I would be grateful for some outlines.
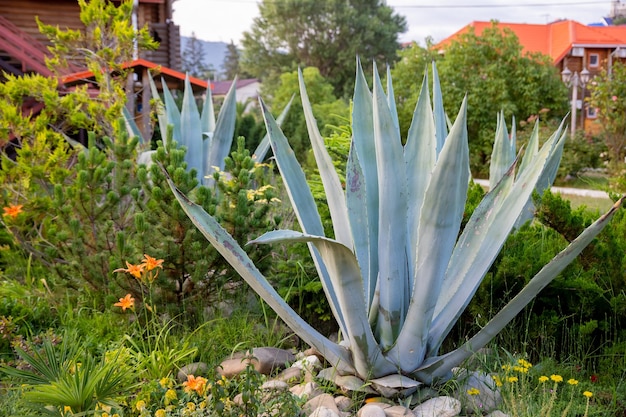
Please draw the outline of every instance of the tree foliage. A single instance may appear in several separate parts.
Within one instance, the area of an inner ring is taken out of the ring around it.
[[[344,96],[352,90],[355,70],[355,56],[360,56],[363,62],[375,60],[379,62],[394,62],[398,45],[398,34],[406,30],[405,18],[394,13],[392,8],[380,0],[329,0],[321,2],[314,0],[268,0],[259,4],[260,16],[255,19],[250,31],[244,33],[242,63],[242,68],[255,77],[265,81],[269,78],[277,78],[281,73],[295,70],[298,66],[318,68],[322,76],[328,79],[338,96]]]
[[[194,77],[202,79],[215,79],[215,69],[209,64],[205,64],[205,53],[202,44],[193,31],[192,36],[188,41],[182,55],[182,67],[183,71]]]
[[[626,66],[620,62],[617,62],[613,66],[610,76],[605,68],[588,86],[591,93],[589,100],[590,105],[598,109],[598,117],[609,153],[611,164],[615,169],[618,163],[624,160],[626,141],[626,119],[624,116],[626,113]]]
[[[243,78],[247,78],[249,74],[246,73],[241,70],[240,61],[240,52],[236,45],[231,41],[231,43],[227,45],[227,49],[222,66],[224,73],[224,77],[228,80],[233,80],[237,75],[240,79]]]
[[[400,52],[401,59],[393,72],[394,83],[401,86],[415,84],[417,74],[423,73],[425,61],[435,58],[440,77],[444,104],[449,114],[456,114],[457,108],[467,93],[469,102],[468,127],[472,159],[472,171],[476,174],[482,174],[482,167],[486,166],[491,153],[497,113],[502,110],[509,121],[514,115],[519,122],[542,113],[542,117],[561,117],[566,113],[567,91],[556,69],[547,56],[525,53],[516,35],[509,29],[499,27],[496,21],[491,26],[478,35],[472,29],[447,45],[443,55],[438,57],[435,51],[414,45]],[[404,88],[395,88],[396,93],[399,97],[399,109],[402,129],[406,132],[417,98],[417,90],[408,90]]]

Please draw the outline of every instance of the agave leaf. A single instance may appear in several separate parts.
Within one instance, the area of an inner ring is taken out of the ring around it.
[[[307,128],[312,147],[326,195],[326,198],[332,221],[336,240],[351,248],[352,245],[352,239],[345,198],[341,183],[330,156],[327,151],[313,114],[304,82],[302,71],[298,69],[300,92]]]
[[[151,92],[152,98],[155,104],[154,111],[156,113],[158,121],[164,148],[167,150],[168,146],[167,141],[167,137],[166,133],[168,124],[169,124],[166,109],[162,99],[161,98],[155,83],[151,74],[148,76]],[[166,85],[162,88],[166,89]]]
[[[437,149],[437,155],[441,152],[445,139],[448,135],[448,120],[443,105],[443,99],[440,84],[438,73],[434,60],[432,64],[433,78],[433,108],[436,131]]]
[[[290,230],[279,230],[266,233],[249,243],[307,242],[311,242],[316,246],[333,281],[336,294],[345,317],[348,333],[344,335],[350,343],[355,368],[359,376],[363,378],[385,375],[396,372],[396,366],[385,360],[369,325],[365,301],[363,295],[363,282],[358,262],[350,248],[337,241],[323,237],[308,235]]]
[[[494,190],[498,194],[490,193],[484,199],[470,219],[456,246],[445,278],[444,289],[439,298],[430,335],[430,353],[435,353],[442,341],[471,300],[486,273],[499,252],[519,216],[530,197],[550,155],[554,152],[557,145],[554,138],[545,143],[540,152],[525,172],[515,182],[508,193],[503,193],[503,199],[498,195],[501,191],[497,185]],[[513,175],[510,170],[508,176]]]
[[[260,162],[264,160],[267,153],[270,148],[269,136],[267,133],[257,147],[252,156],[252,159],[257,162]],[[287,115],[294,99],[295,95],[294,93],[285,107],[281,113],[276,120],[277,125],[280,127]]]
[[[276,123],[263,101],[259,99],[267,130],[274,155],[293,208],[302,230],[307,234],[319,236],[324,236],[323,226],[314,200],[304,174],[286,138]],[[325,293],[332,311],[342,332],[347,335],[347,328],[339,304],[332,281],[324,267],[318,252],[309,244],[309,248],[318,272]]]
[[[415,374],[419,379],[428,383],[446,375],[453,367],[457,366],[479,349],[485,346],[525,307],[559,274],[564,270],[597,235],[607,224],[617,210],[623,203],[625,197],[621,197],[611,209],[587,228],[562,251],[558,254],[535,275],[523,289],[474,336],[459,348],[443,356],[427,361]]]
[[[185,81],[185,85],[181,113],[181,122],[180,129],[181,137],[179,143],[187,148],[185,159],[189,170],[194,169],[196,173],[198,181],[201,182],[204,174],[202,132],[198,110],[193,91],[187,74]]]
[[[212,144],[216,126],[214,107],[212,97],[210,79],[208,85],[203,104],[200,120],[202,135],[202,145],[203,143],[202,154],[204,156],[203,177],[203,181],[206,185],[212,181],[210,178],[213,170],[209,162],[209,155]]]
[[[371,95],[360,63],[357,58],[357,69],[352,114],[352,152],[356,152],[353,161],[358,161],[362,178],[361,182],[365,187],[365,191],[359,191],[364,199],[355,204],[365,204],[367,211],[367,221],[351,223],[353,237],[360,236],[361,241],[366,241],[367,249],[355,249],[364,272],[364,278],[366,285],[366,289],[370,294],[369,300],[370,306],[378,278],[379,263],[378,252],[379,208],[378,204],[379,196],[378,171],[374,138],[372,93]],[[356,203],[349,201],[352,197],[347,189],[348,206]],[[365,229],[360,231],[356,229],[358,225],[362,225]]]
[[[366,187],[363,174],[354,145],[354,140],[351,144],[346,169],[346,202],[348,213],[348,218],[352,232],[352,240],[355,254],[361,269],[361,273],[364,281],[364,296],[367,304],[367,308],[371,307],[375,291],[376,281],[372,279],[370,272],[369,253],[369,244],[370,240],[368,222],[368,210],[367,202]]]
[[[406,322],[390,355],[394,358],[398,358],[401,369],[411,371],[417,368],[425,356],[427,338],[437,299],[441,289],[447,266],[453,251],[462,220],[469,181],[469,151],[466,124],[467,110],[467,96],[463,102],[460,111],[440,154],[427,189],[421,216],[419,220],[419,232],[415,256],[416,262],[414,284]]]
[[[302,319],[280,296],[264,276],[260,273],[246,253],[232,237],[219,224],[215,219],[203,210],[201,206],[194,203],[178,190],[168,176],[168,183],[181,206],[195,225],[216,249],[277,314],[295,332],[307,343],[315,347],[335,366],[342,372],[355,373],[348,351],[327,339]]]
[[[409,252],[409,288],[413,288],[413,280],[418,231],[418,224],[427,186],[436,162],[437,152],[434,118],[432,110],[428,88],[428,72],[425,71],[421,89],[404,149],[405,162],[407,167],[407,183],[408,197],[407,201],[411,202],[408,207],[407,226],[409,237],[408,247],[412,248]]]
[[[392,117],[397,130],[398,130],[398,136],[401,136],[400,130],[395,98],[392,80],[391,74],[391,70],[389,65],[387,65],[386,82],[387,80],[387,100]]]
[[[379,310],[386,313],[379,315],[377,326],[378,337],[383,349],[389,348],[394,342],[402,325],[405,311],[404,296],[407,290],[407,255],[404,243],[406,242],[407,182],[402,145],[383,91],[378,72],[374,64],[374,82],[373,105],[374,134],[376,157],[378,162],[379,202],[379,228],[385,232],[378,235],[379,279],[385,283],[380,288]]]
[[[523,172],[530,163],[535,157],[539,151],[539,121],[537,118],[532,132],[528,143],[526,147],[525,152],[520,165],[519,172]]]
[[[489,184],[490,189],[494,188],[511,166],[515,158],[515,149],[511,150],[511,142],[504,117],[504,113],[502,111],[498,113],[497,128],[493,147],[491,157],[490,165]]]
[[[123,117],[127,131],[131,137],[138,137],[141,144],[145,144],[145,140],[138,127],[132,115],[128,110],[126,106],[122,106]]]
[[[225,165],[224,161],[231,149],[235,129],[236,115],[236,86],[237,78],[235,78],[228,92],[220,110],[213,135],[209,154],[206,156],[205,171],[205,175],[209,176],[213,165],[223,171]]]
[[[172,140],[181,145],[181,114],[175,101],[164,79],[161,77],[161,83],[163,87],[163,95],[165,106],[165,111],[167,119],[168,124],[173,125]],[[167,132],[167,125],[165,130]]]

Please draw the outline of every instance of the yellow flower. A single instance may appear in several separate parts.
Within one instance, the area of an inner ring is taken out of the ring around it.
[[[503,385],[501,380],[499,376],[497,375],[492,375],[492,379],[493,379],[497,387],[501,387]]]
[[[539,381],[543,383],[549,380],[550,379],[546,376],[543,376],[543,375],[539,377]]]
[[[593,393],[589,391],[585,391],[581,394],[584,396],[588,398],[591,398],[593,395]]]
[[[64,406],[63,409],[63,415],[66,415],[66,413],[73,414],[72,411],[71,407],[69,406]]]
[[[113,271],[114,273],[119,272],[126,272],[138,279],[140,279],[143,272],[144,265],[143,264],[137,265],[130,264],[127,260],[126,262],[127,268],[119,268]]]
[[[155,413],[155,417],[166,417],[166,411],[163,409],[158,409]]]
[[[513,383],[518,382],[518,378],[514,376],[510,376],[512,377],[508,377],[507,380],[508,382]]]
[[[173,389],[168,389],[165,394],[165,405],[169,405],[169,404],[177,399],[177,394],[175,390]]]
[[[190,411],[194,411],[196,408],[196,404],[192,402],[188,402],[186,406],[186,408]]]
[[[556,383],[562,382],[563,381],[563,377],[559,375],[553,374],[550,377],[550,379]]]
[[[467,394],[471,396],[478,395],[480,394],[480,391],[476,388],[472,388],[468,390],[467,389]]]
[[[513,370],[520,373],[528,373],[529,368],[520,366],[515,366],[514,365]]]
[[[519,359],[518,362],[518,364],[527,369],[532,367],[532,364],[529,362],[523,359]]]
[[[119,302],[115,303],[114,306],[119,307],[121,307],[124,312],[127,308],[133,308],[135,299],[130,295],[132,294],[128,294],[124,297],[119,299]]]
[[[4,212],[3,215],[15,219],[21,212],[22,214],[22,209],[23,205],[13,205],[13,204],[3,208]]]
[[[170,378],[166,377],[164,377],[159,380],[159,385],[163,388],[169,388],[172,386],[172,382]]]
[[[145,409],[146,407],[146,402],[143,400],[139,400],[135,405],[135,407],[137,411],[141,411]]]
[[[577,385],[579,381],[575,379],[569,379],[567,382],[568,384],[573,385]]]
[[[110,416],[107,412],[103,412],[101,415],[101,417],[110,417]]]
[[[187,381],[183,382],[183,386],[185,390],[185,392],[189,393],[194,390],[198,395],[202,395],[206,386],[207,379],[202,377],[196,377],[193,375],[187,375]]]
[[[507,364],[506,365],[502,365],[502,368],[503,370],[508,372],[511,368],[511,366]]]
[[[146,254],[144,254],[144,259],[140,266],[144,266],[147,271],[150,271],[156,268],[160,268],[163,269],[162,263],[165,261],[162,259],[156,259]]]

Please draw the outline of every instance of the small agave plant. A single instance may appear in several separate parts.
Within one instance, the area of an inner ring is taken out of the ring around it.
[[[319,350],[339,374],[356,376],[383,392],[407,393],[422,383],[431,384],[451,376],[451,370],[487,343],[500,331],[553,279],[560,273],[603,228],[620,205],[622,199],[544,267],[523,290],[462,346],[450,352],[440,353],[442,343],[472,298],[540,181],[549,181],[559,162],[565,136],[562,125],[539,149],[538,135],[534,136],[520,163],[515,156],[515,145],[506,132],[502,117],[494,156],[493,185],[462,230],[461,225],[470,178],[465,99],[450,132],[443,109],[437,71],[433,70],[434,86],[432,106],[425,76],[406,142],[402,145],[390,76],[386,94],[374,66],[373,93],[369,89],[359,63],[353,102],[351,147],[347,163],[344,190],[316,125],[303,81],[300,75],[301,96],[313,150],[323,182],[334,228],[334,238],[326,236],[311,192],[287,140],[265,106],[261,103],[273,152],[302,231],[278,230],[267,233],[250,243],[259,244],[304,242],[308,244],[327,298],[344,340],[338,344],[323,336],[294,312],[256,268],[246,254],[213,218],[172,187],[184,210],[207,238],[249,284],[302,339]]]
[[[185,86],[183,94],[182,106],[180,110],[165,81],[162,78],[163,94],[163,99],[160,98],[159,93],[152,78],[150,78],[151,91],[156,103],[156,113],[160,129],[162,133],[163,145],[167,151],[169,145],[168,126],[172,126],[171,139],[187,149],[185,160],[188,170],[195,169],[198,176],[198,181],[204,185],[211,184],[214,171],[224,171],[224,161],[231,149],[235,130],[236,116],[236,78],[232,83],[221,107],[216,121],[211,88],[207,88],[204,99],[201,113],[199,112],[188,75],[185,80]],[[266,135],[257,148],[253,157],[257,161],[262,161],[269,149],[269,137]],[[141,137],[141,133],[128,112],[124,107],[124,116],[130,135]],[[146,151],[139,158],[139,163],[150,163],[152,151]],[[279,125],[285,119],[291,104],[291,100],[276,121]]]

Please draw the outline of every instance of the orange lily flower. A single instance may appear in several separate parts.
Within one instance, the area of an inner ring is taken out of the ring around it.
[[[185,392],[189,393],[195,390],[198,395],[202,395],[207,383],[207,379],[202,377],[196,377],[193,375],[187,375],[187,381],[183,382],[182,386],[183,385]]]
[[[133,308],[135,299],[130,295],[132,294],[128,294],[124,297],[119,299],[119,302],[115,303],[114,306],[121,307],[124,312],[127,308]]]
[[[3,209],[4,211],[3,215],[6,216],[10,217],[14,219],[21,213],[22,213],[22,209],[23,205],[9,205],[8,207],[4,207]]]
[[[119,268],[113,271],[114,272],[125,272],[129,273],[133,276],[138,279],[140,279],[143,272],[144,264],[135,265],[131,264],[127,261],[126,262],[127,268]]]
[[[141,265],[146,268],[147,271],[150,271],[158,267],[159,268],[163,269],[162,263],[165,261],[162,259],[156,259],[146,254],[144,254],[144,259]]]

